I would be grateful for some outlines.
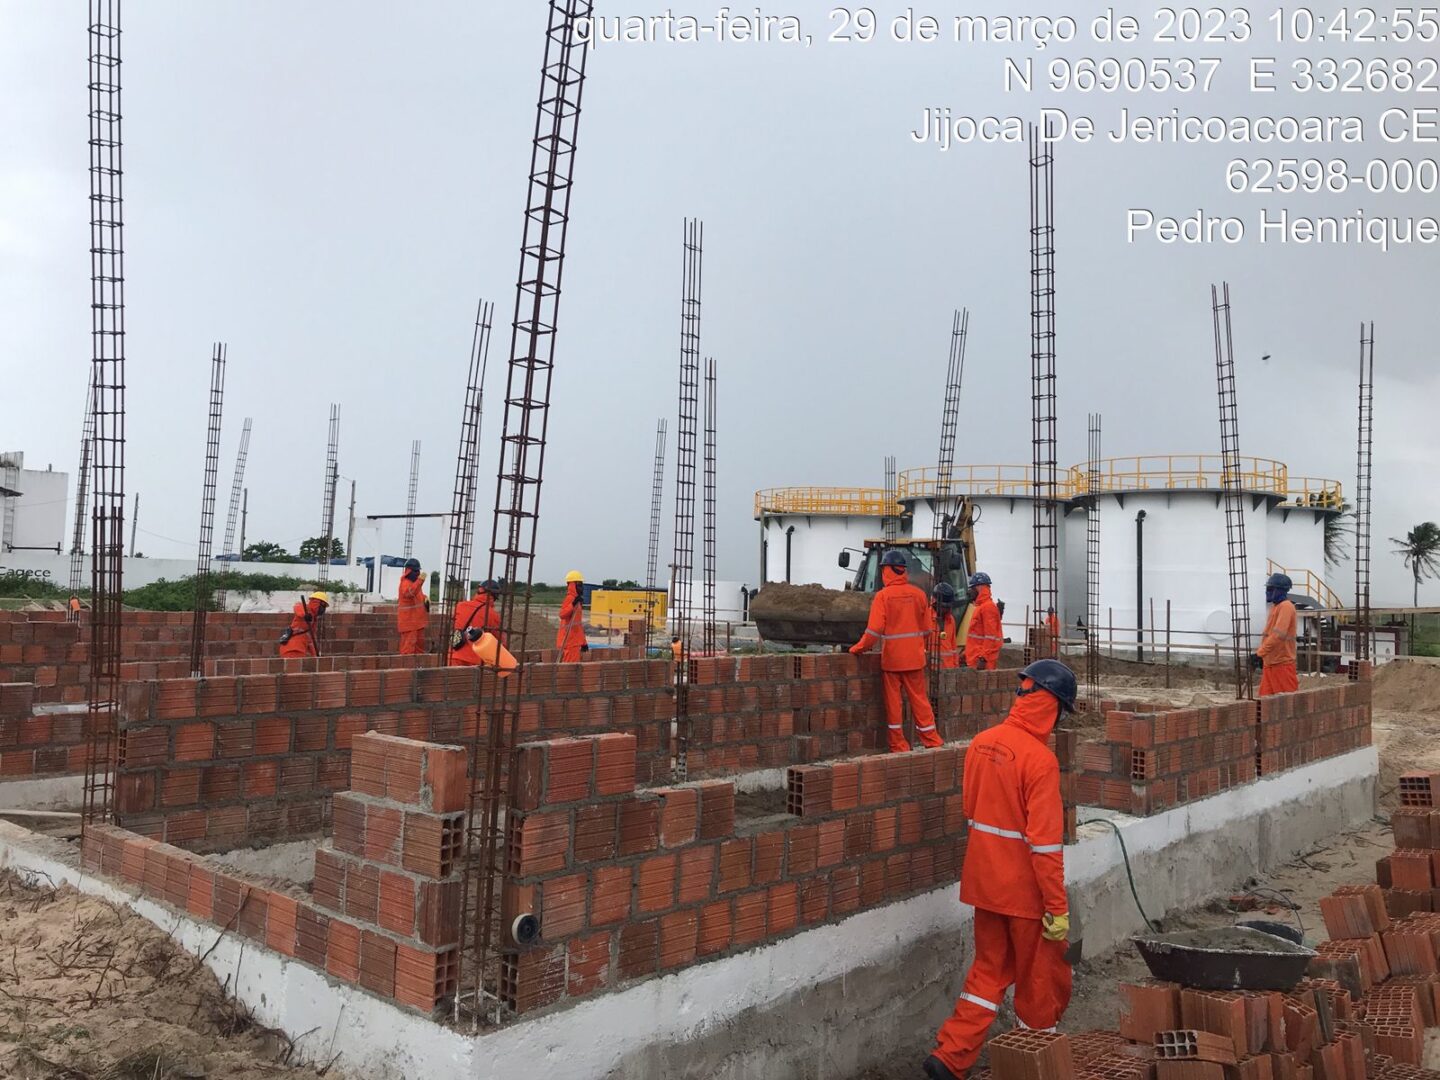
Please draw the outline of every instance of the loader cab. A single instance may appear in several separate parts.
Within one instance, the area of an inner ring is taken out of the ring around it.
[[[909,582],[930,595],[937,580],[948,582],[955,588],[958,596],[964,597],[970,571],[962,547],[958,544],[948,542],[938,548],[934,546],[867,544],[850,589],[867,593],[877,592],[882,586],[881,558],[888,549],[900,550],[906,560]],[[841,552],[838,562],[841,568],[849,568],[851,564],[851,551]]]

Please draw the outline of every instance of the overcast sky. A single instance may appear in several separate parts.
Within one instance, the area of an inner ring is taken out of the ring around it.
[[[759,554],[751,500],[760,486],[881,483],[885,454],[910,467],[934,463],[952,308],[973,313],[957,462],[1028,462],[1030,455],[1026,154],[1021,146],[915,147],[907,137],[924,105],[1031,117],[1044,100],[1000,91],[1001,47],[873,45],[599,47],[590,58],[565,279],[536,578],[554,580],[573,564],[590,578],[643,576],[655,421],[669,417],[673,466],[682,218],[696,214],[706,225],[702,351],[719,362],[719,575],[755,583]],[[141,493],[141,547],[148,555],[192,556],[198,524],[211,341],[229,342],[219,513],[223,516],[242,418],[252,416],[249,537],[294,545],[320,528],[328,404],[342,404],[340,474],[358,479],[360,514],[403,511],[412,439],[423,440],[419,509],[448,510],[473,313],[478,295],[497,302],[477,532],[487,536],[545,9],[544,3],[128,0],[123,11],[129,433],[127,489]],[[1440,514],[1436,484],[1440,254],[1430,249],[1126,245],[1124,211],[1252,213],[1259,196],[1226,194],[1223,167],[1238,148],[1115,145],[1060,146],[1057,157],[1058,365],[1062,462],[1084,458],[1086,413],[1103,412],[1107,455],[1214,451],[1218,446],[1208,284],[1228,277],[1234,297],[1242,453],[1286,460],[1294,473],[1353,481],[1358,322],[1377,322],[1375,600],[1409,600],[1408,576],[1383,539]],[[24,449],[29,465],[74,471],[90,352],[84,3],[0,0],[0,449]],[[1238,52],[1208,97],[1067,102],[1107,122],[1117,109],[1252,112]],[[1291,199],[1294,212],[1433,212],[1434,196]],[[1269,97],[1264,111],[1377,114],[1391,99],[1306,102]],[[822,37],[829,3],[792,3]],[[417,544],[439,554],[438,527],[421,523]],[[673,473],[669,468],[663,552],[669,556]],[[1341,151],[1355,160],[1393,150],[1377,143]],[[1121,51],[1079,45],[1038,58]],[[652,0],[604,14],[660,11]],[[1348,596],[1349,569],[1331,580]],[[1163,55],[1145,42],[1124,52]]]

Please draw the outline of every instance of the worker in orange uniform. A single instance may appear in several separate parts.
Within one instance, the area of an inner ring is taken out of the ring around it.
[[[683,646],[679,636],[672,636],[671,649],[673,660],[677,666],[683,661]]]
[[[1271,607],[1258,650],[1252,657],[1252,663],[1263,667],[1259,691],[1260,697],[1298,691],[1296,660],[1297,644],[1297,618],[1295,605],[1287,598],[1293,582],[1286,574],[1275,573],[1268,578],[1266,584],[1266,601]]]
[[[992,581],[989,575],[983,572],[975,572],[969,579],[967,592],[973,611],[970,620],[965,649],[965,660],[967,665],[978,670],[993,670],[997,668],[1003,639],[1000,613],[991,594]]]
[[[573,570],[566,574],[566,593],[560,609],[560,627],[557,633],[556,647],[560,652],[560,662],[579,662],[581,655],[589,650],[584,631],[583,588],[583,576],[579,571]]]
[[[1058,652],[1061,638],[1060,624],[1054,607],[1048,607],[1045,624],[1049,637],[1049,645],[1050,649]]]
[[[500,616],[495,606],[495,597],[498,593],[498,584],[491,579],[478,584],[471,599],[459,601],[455,607],[449,662],[449,666],[475,666],[481,663],[472,646],[488,631],[500,639]]]
[[[949,583],[942,582],[936,585],[933,593],[936,631],[932,640],[932,648],[938,656],[941,668],[951,669],[960,667],[960,645],[958,641],[958,629],[953,609],[957,594]]]
[[[406,560],[398,592],[397,626],[400,638],[399,651],[400,655],[418,655],[425,652],[425,633],[428,627],[429,611],[429,601],[427,583],[422,575],[419,561],[412,558]]]
[[[1014,985],[1014,1009],[1023,1027],[1053,1030],[1071,1000],[1072,976],[1066,953],[1070,919],[1064,882],[1062,801],[1058,760],[1046,742],[1062,711],[1073,712],[1077,679],[1059,660],[1041,659],[1021,670],[1018,695],[1005,721],[981,732],[971,743],[965,758],[962,793],[969,832],[960,885],[960,900],[974,907],[975,957],[952,1016],[939,1029],[936,1048],[922,1065],[930,1080],[958,1080],[973,1066],[1007,989]]]
[[[290,626],[280,637],[279,656],[286,658],[295,658],[319,655],[316,632],[320,618],[325,614],[329,603],[328,593],[316,590],[308,599],[303,598],[294,605]]]
[[[80,621],[82,605],[77,595],[72,594],[69,599],[68,605],[69,611],[69,621],[78,623]]]
[[[890,752],[904,752],[912,749],[903,732],[901,696],[902,689],[909,702],[917,736],[925,747],[937,747],[942,744],[928,697],[924,672],[926,660],[926,643],[935,626],[932,610],[924,592],[909,583],[904,554],[892,549],[881,560],[882,587],[872,601],[867,628],[859,641],[848,650],[853,654],[866,652],[878,643],[881,648],[881,664]]]

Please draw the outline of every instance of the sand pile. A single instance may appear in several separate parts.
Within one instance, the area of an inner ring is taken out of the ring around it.
[[[1378,666],[1374,675],[1373,704],[1379,708],[1416,713],[1440,713],[1440,665],[1400,660]]]
[[[873,596],[865,593],[828,589],[817,584],[797,585],[773,582],[766,584],[751,603],[751,617],[757,619],[792,619],[796,620],[857,621],[863,624],[868,618]]]

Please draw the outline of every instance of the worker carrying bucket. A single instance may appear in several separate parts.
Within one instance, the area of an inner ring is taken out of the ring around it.
[[[481,663],[472,646],[487,632],[500,635],[500,615],[495,606],[495,598],[499,593],[499,585],[493,580],[488,579],[476,585],[472,599],[459,601],[455,607],[450,645],[449,666],[472,666]]]
[[[1072,978],[1066,943],[1070,935],[1070,909],[1064,885],[1063,816],[1059,763],[1046,743],[1062,712],[1073,712],[1077,686],[1073,672],[1057,659],[1041,659],[1023,668],[1015,702],[1005,720],[974,737],[965,756],[962,789],[969,834],[961,875],[960,900],[974,909],[975,957],[952,1015],[939,1030],[935,1049],[922,1065],[930,1080],[960,1080],[975,1062],[1007,989],[1014,985],[1014,1011],[1024,1028],[1054,1029],[1071,997]]]

